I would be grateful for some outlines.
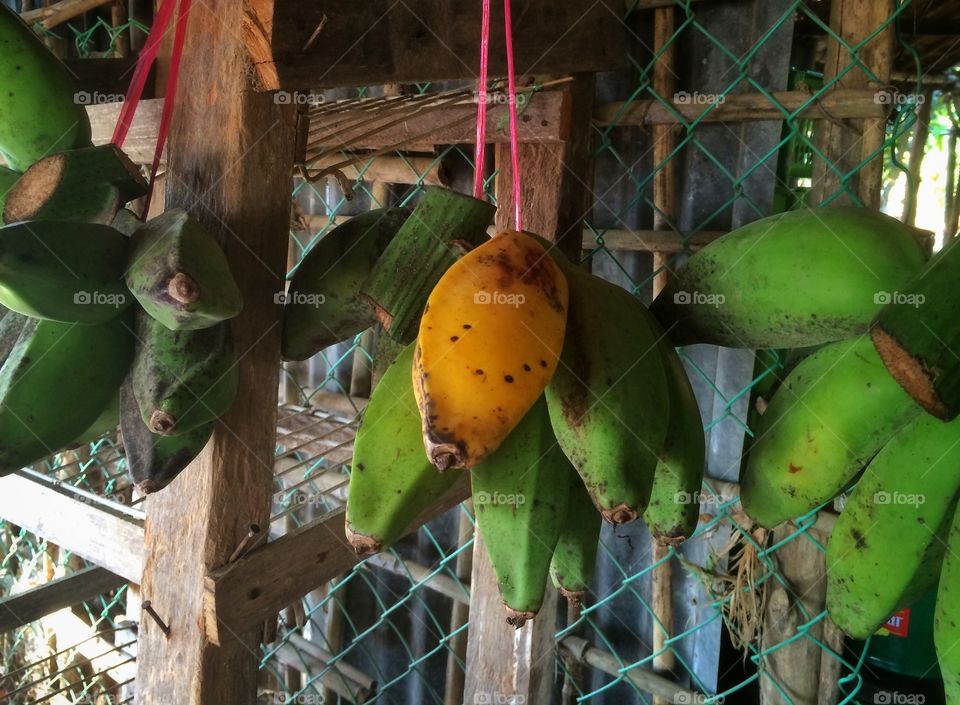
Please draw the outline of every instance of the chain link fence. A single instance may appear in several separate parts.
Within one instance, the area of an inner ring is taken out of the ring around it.
[[[593,204],[584,226],[584,260],[593,272],[624,286],[649,303],[657,278],[715,235],[782,209],[850,201],[862,205],[858,176],[880,159],[892,179],[905,170],[904,145],[915,124],[924,66],[901,32],[912,3],[896,2],[891,15],[854,44],[836,35],[819,3],[785,0],[761,3],[674,2],[673,30],[655,42],[648,12],[635,0],[625,13],[630,65],[597,78],[598,119],[594,123]],[[756,412],[755,400],[782,367],[786,356],[699,346],[682,350],[708,435],[709,457],[698,531],[680,548],[656,553],[643,526],[604,527],[595,582],[583,610],[557,615],[554,702],[653,703],[650,674],[665,667],[671,684],[657,702],[745,703],[818,701],[847,703],[863,696],[865,644],[847,645],[827,621],[814,576],[805,587],[783,566],[788,552],[823,551],[828,534],[813,511],[788,530],[768,532],[755,528],[738,507],[736,480]],[[262,703],[456,703],[463,702],[473,526],[470,508],[463,504],[287,608],[265,635],[261,653]],[[351,439],[378,365],[378,334],[370,330],[303,363],[287,363],[282,374],[272,535],[289,532],[344,503]],[[289,272],[318,240],[352,215],[386,205],[414,205],[425,184],[437,182],[468,193],[474,158],[468,145],[445,145],[428,154],[399,151],[357,159],[348,190],[335,178],[294,181]],[[45,618],[4,633],[0,702],[119,703],[133,698],[122,667],[76,658],[80,646],[53,641]],[[823,107],[831,92],[860,72],[877,85],[878,106],[893,95],[862,57],[886,30],[894,32],[897,60],[909,62],[916,77],[907,98],[895,100],[878,146],[858,155],[834,154],[819,136],[824,125],[850,124]],[[87,567],[85,562],[8,523],[0,523],[0,582],[6,595]],[[48,477],[136,509],[117,440],[108,437],[86,451],[61,455],[43,471]],[[135,656],[135,635],[125,617],[129,588],[122,586],[67,611],[115,654]],[[779,675],[789,658],[815,670],[806,674],[813,700]],[[789,630],[769,618],[772,593],[788,594],[795,611]],[[759,119],[730,112],[722,122],[710,117],[746,95]],[[666,207],[655,183],[668,172],[676,179],[676,207]],[[819,70],[827,43],[840,45],[840,70],[825,75]],[[383,88],[324,93],[328,101],[380,96]],[[674,93],[657,90],[656,62],[669,65]],[[429,96],[451,85],[402,86],[404,93]],[[476,693],[476,703],[512,702],[508,693]],[[370,178],[386,157],[392,163],[391,182]],[[655,586],[667,579],[669,611],[654,598]],[[639,245],[642,233],[661,231],[655,248]],[[694,118],[681,105],[700,105]],[[490,175],[487,196],[495,202]]]

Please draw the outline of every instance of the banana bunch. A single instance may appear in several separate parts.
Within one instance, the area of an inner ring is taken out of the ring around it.
[[[643,516],[657,538],[676,545],[695,530],[699,510],[686,499],[700,490],[704,460],[703,426],[684,368],[656,320],[631,294],[577,268],[536,235],[504,231],[470,251],[445,271],[426,301],[417,339],[400,353],[374,391],[357,434],[346,516],[347,538],[360,556],[383,550],[402,535],[420,514],[454,494],[468,471],[478,530],[497,578],[509,624],[519,627],[537,614],[550,579],[571,602],[583,602],[590,590],[602,522],[625,523]]]
[[[229,320],[241,311],[242,298],[218,241],[184,211],[173,209],[144,224],[125,205],[147,193],[149,188],[139,169],[115,145],[91,146],[86,111],[75,99],[70,75],[15,13],[0,6],[0,153],[8,166],[0,168],[0,201],[4,220],[0,232],[0,475],[9,473],[67,447],[86,443],[121,425],[131,474],[144,493],[165,487],[207,444],[217,418],[228,410],[236,392],[238,377]]]

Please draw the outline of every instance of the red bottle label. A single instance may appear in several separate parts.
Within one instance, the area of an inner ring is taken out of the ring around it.
[[[890,635],[906,638],[909,632],[910,612],[910,608],[905,608],[892,615],[883,627]]]

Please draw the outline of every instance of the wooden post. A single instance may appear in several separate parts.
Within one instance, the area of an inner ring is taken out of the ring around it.
[[[444,705],[461,705],[463,701],[465,673],[460,663],[465,663],[468,641],[468,630],[463,630],[451,639],[447,659],[444,698]],[[474,527],[470,516],[473,512],[472,500],[468,500],[460,510],[458,533],[458,546],[462,546],[474,536]],[[452,606],[449,634],[466,625],[469,618],[469,605],[455,600]],[[457,578],[463,581],[469,580],[472,571],[473,555],[471,551],[463,550],[457,556],[455,571]]]
[[[556,643],[554,638],[558,600],[558,592],[549,584],[539,616],[517,631],[508,625],[492,567],[481,536],[476,534],[471,577],[470,628],[468,636],[465,685],[463,703],[498,702],[505,698],[510,702],[549,703],[554,680]],[[577,76],[570,90],[570,141],[562,144],[525,144],[520,147],[523,228],[554,242],[568,255],[579,261],[582,243],[582,221],[589,211],[592,177],[590,170],[590,120],[593,105],[594,79],[592,75]],[[496,217],[497,230],[513,229],[512,173],[509,146],[498,144],[496,148],[498,209]]]
[[[923,102],[920,106],[911,143],[908,170],[910,181],[908,185],[907,199],[902,220],[906,225],[914,226],[916,221],[917,199],[921,178],[921,168],[927,141],[933,101],[933,90],[927,90],[923,95]]]
[[[652,130],[653,168],[659,167],[653,179],[654,217],[653,224],[654,230],[670,230],[678,215],[676,160],[670,157],[677,145],[676,127],[672,125],[655,125]],[[652,574],[651,608],[655,618],[652,630],[652,648],[654,653],[662,650],[673,632],[672,561],[668,558],[670,548],[651,538],[651,560],[654,564],[662,561]],[[673,45],[669,43],[675,31],[675,14],[673,6],[654,9],[654,53],[663,51],[654,67],[653,82],[654,92],[671,102],[677,89]],[[653,252],[653,298],[657,296],[667,284],[669,254]],[[656,673],[669,673],[676,665],[675,653],[667,649],[654,658],[652,666]],[[668,705],[667,699],[654,695],[653,705]]]
[[[886,28],[857,51],[857,59],[877,76],[880,84],[873,84],[861,67],[854,67],[839,80],[833,90],[874,87],[878,89],[888,83],[891,72],[894,47],[894,25],[889,21],[894,5],[890,0],[834,0],[831,5],[830,29],[849,46],[856,46],[887,22]],[[885,138],[886,120],[881,117],[847,121],[822,121],[818,122],[815,142],[818,148],[842,175],[850,172],[880,148]],[[861,168],[849,181],[850,190],[868,207],[880,208],[883,156],[881,152]],[[841,186],[840,176],[823,160],[818,160],[814,167],[812,203],[816,203],[833,195]],[[842,74],[855,59],[841,43],[828,37],[824,76],[825,83]],[[848,194],[832,200],[835,204],[849,203],[853,200]]]
[[[209,643],[204,607],[204,584],[210,571],[223,565],[254,523],[267,526],[273,477],[280,329],[275,294],[281,290],[287,243],[295,132],[293,110],[275,104],[272,95],[252,93],[247,84],[252,71],[238,28],[244,26],[245,6],[259,6],[260,0],[248,3],[213,0],[192,5],[170,142],[166,204],[185,207],[221,240],[246,302],[233,327],[240,379],[237,401],[220,422],[203,454],[167,490],[147,498],[146,557],[141,593],[169,626],[168,637],[151,619],[142,619],[138,665],[138,702],[145,705],[176,702],[186,705],[253,705],[256,699],[260,627],[221,634],[219,647]]]

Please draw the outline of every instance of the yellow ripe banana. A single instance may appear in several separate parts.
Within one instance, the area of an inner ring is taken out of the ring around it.
[[[472,492],[478,530],[487,549],[508,615],[507,622],[518,628],[536,615],[542,603],[551,562],[566,516],[569,490],[570,466],[553,437],[545,402],[542,395],[499,448],[471,471]]]
[[[555,371],[562,346],[567,314],[567,284],[564,275],[541,244],[530,234],[504,231],[467,254],[447,270],[430,295],[420,324],[413,370],[414,387],[423,425],[424,444],[431,460],[441,471],[451,467],[472,468],[495,450],[538,399]]]

